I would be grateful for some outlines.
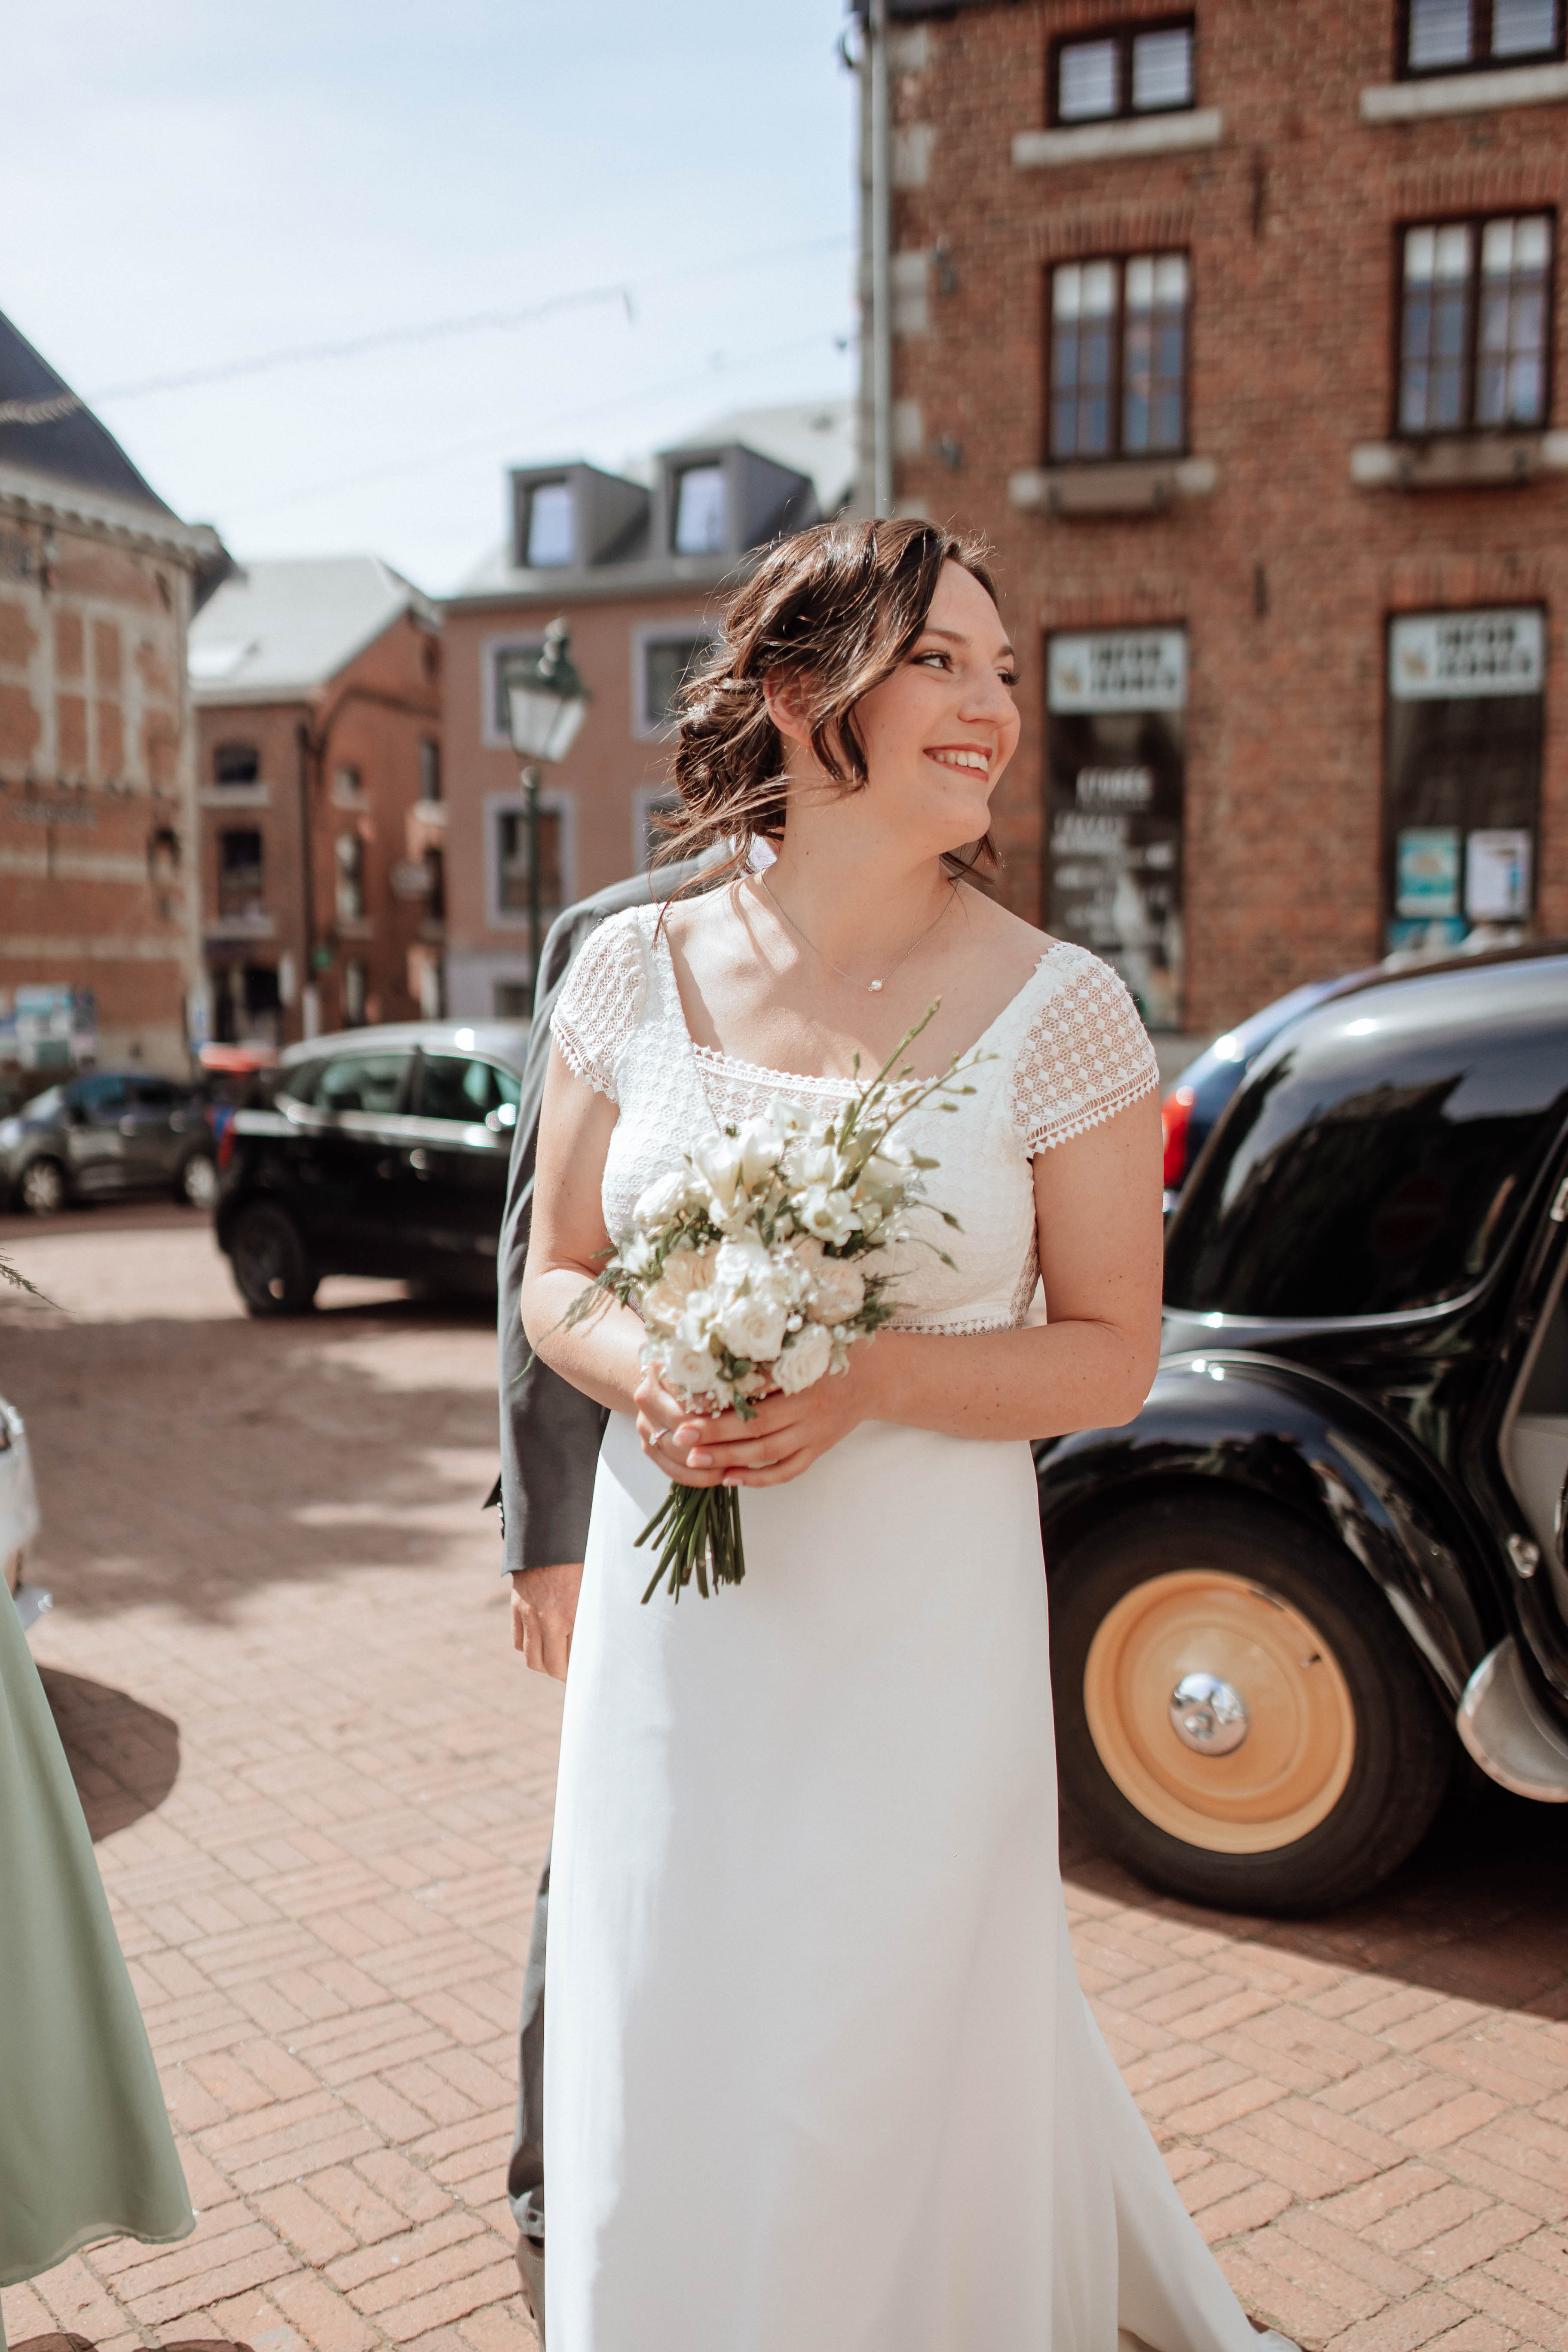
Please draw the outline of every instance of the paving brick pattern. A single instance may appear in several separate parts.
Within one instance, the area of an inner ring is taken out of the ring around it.
[[[11,2343],[67,2330],[108,2352],[205,2338],[240,2339],[261,2352],[529,2352],[500,2181],[511,2123],[516,2009],[532,1884],[547,1841],[560,1696],[511,1656],[492,1527],[475,1508],[493,1473],[493,1349],[483,1321],[413,1309],[384,1286],[333,1282],[309,1323],[254,1326],[240,1318],[204,1230],[174,1213],[150,1210],[0,1233],[60,1312],[0,1303],[0,1386],[28,1415],[48,1525],[37,1567],[61,1603],[33,1640],[73,1761],[177,2126],[199,2228],[174,2249],[106,2242],[3,2298]],[[1358,2352],[1568,2352],[1568,1830],[1557,1814],[1481,1798],[1456,1810],[1393,1889],[1351,1913],[1300,1924],[1228,1919],[1153,1898],[1068,1833],[1068,1899],[1083,1982],[1187,2201],[1249,2309],[1309,2346]]]

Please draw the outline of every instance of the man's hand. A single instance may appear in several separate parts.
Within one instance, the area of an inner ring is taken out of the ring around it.
[[[582,1561],[536,1567],[512,1575],[511,1624],[513,1647],[521,1653],[529,1668],[565,1681],[583,1569]]]

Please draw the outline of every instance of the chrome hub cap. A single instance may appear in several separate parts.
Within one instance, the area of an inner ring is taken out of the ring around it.
[[[1172,1727],[1184,1745],[1197,1753],[1217,1758],[1234,1753],[1247,1738],[1251,1722],[1241,1694],[1229,1683],[1211,1674],[1196,1670],[1184,1675],[1173,1690],[1168,1706]]]

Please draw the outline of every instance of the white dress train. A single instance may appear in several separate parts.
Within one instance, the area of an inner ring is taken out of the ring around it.
[[[1087,2009],[1074,1969],[1059,1876],[1046,1591],[1030,1449],[868,1423],[796,1481],[742,1495],[747,1573],[740,1589],[640,1601],[654,1563],[634,1540],[667,1489],[626,1416],[612,1416],[602,1451],[562,1732],[546,1996],[547,2333],[552,2352],[1116,2352],[1120,2334],[1164,2352],[1249,2352],[1258,2340],[1183,2205]],[[1083,950],[1056,947],[982,1042],[989,1056],[957,1118],[919,1113],[910,1138],[941,1160],[931,1197],[961,1216],[956,1272],[911,1254],[900,1323],[957,1334],[1018,1322],[1035,1285],[1031,1152],[1063,1143],[1153,1085],[1152,1055],[1121,982]],[[608,1230],[619,1231],[638,1192],[703,1133],[784,1097],[815,1108],[847,1087],[738,1066],[690,1045],[656,908],[610,920],[584,950],[554,1019],[563,1052],[620,1106],[604,1187]]]

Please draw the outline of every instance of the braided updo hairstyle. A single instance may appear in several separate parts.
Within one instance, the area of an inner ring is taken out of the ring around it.
[[[728,843],[731,855],[707,867],[703,886],[744,870],[753,842],[782,839],[786,818],[785,746],[767,708],[764,683],[783,671],[792,674],[816,761],[847,794],[863,788],[868,777],[865,751],[854,719],[857,703],[894,672],[925,628],[942,568],[956,562],[995,598],[982,546],[922,520],[866,520],[825,522],[782,541],[731,598],[724,613],[723,635],[712,656],[680,690],[674,772],[681,806],[659,819],[658,861],[691,857]],[[988,835],[969,857],[946,861],[956,868],[995,856]]]

